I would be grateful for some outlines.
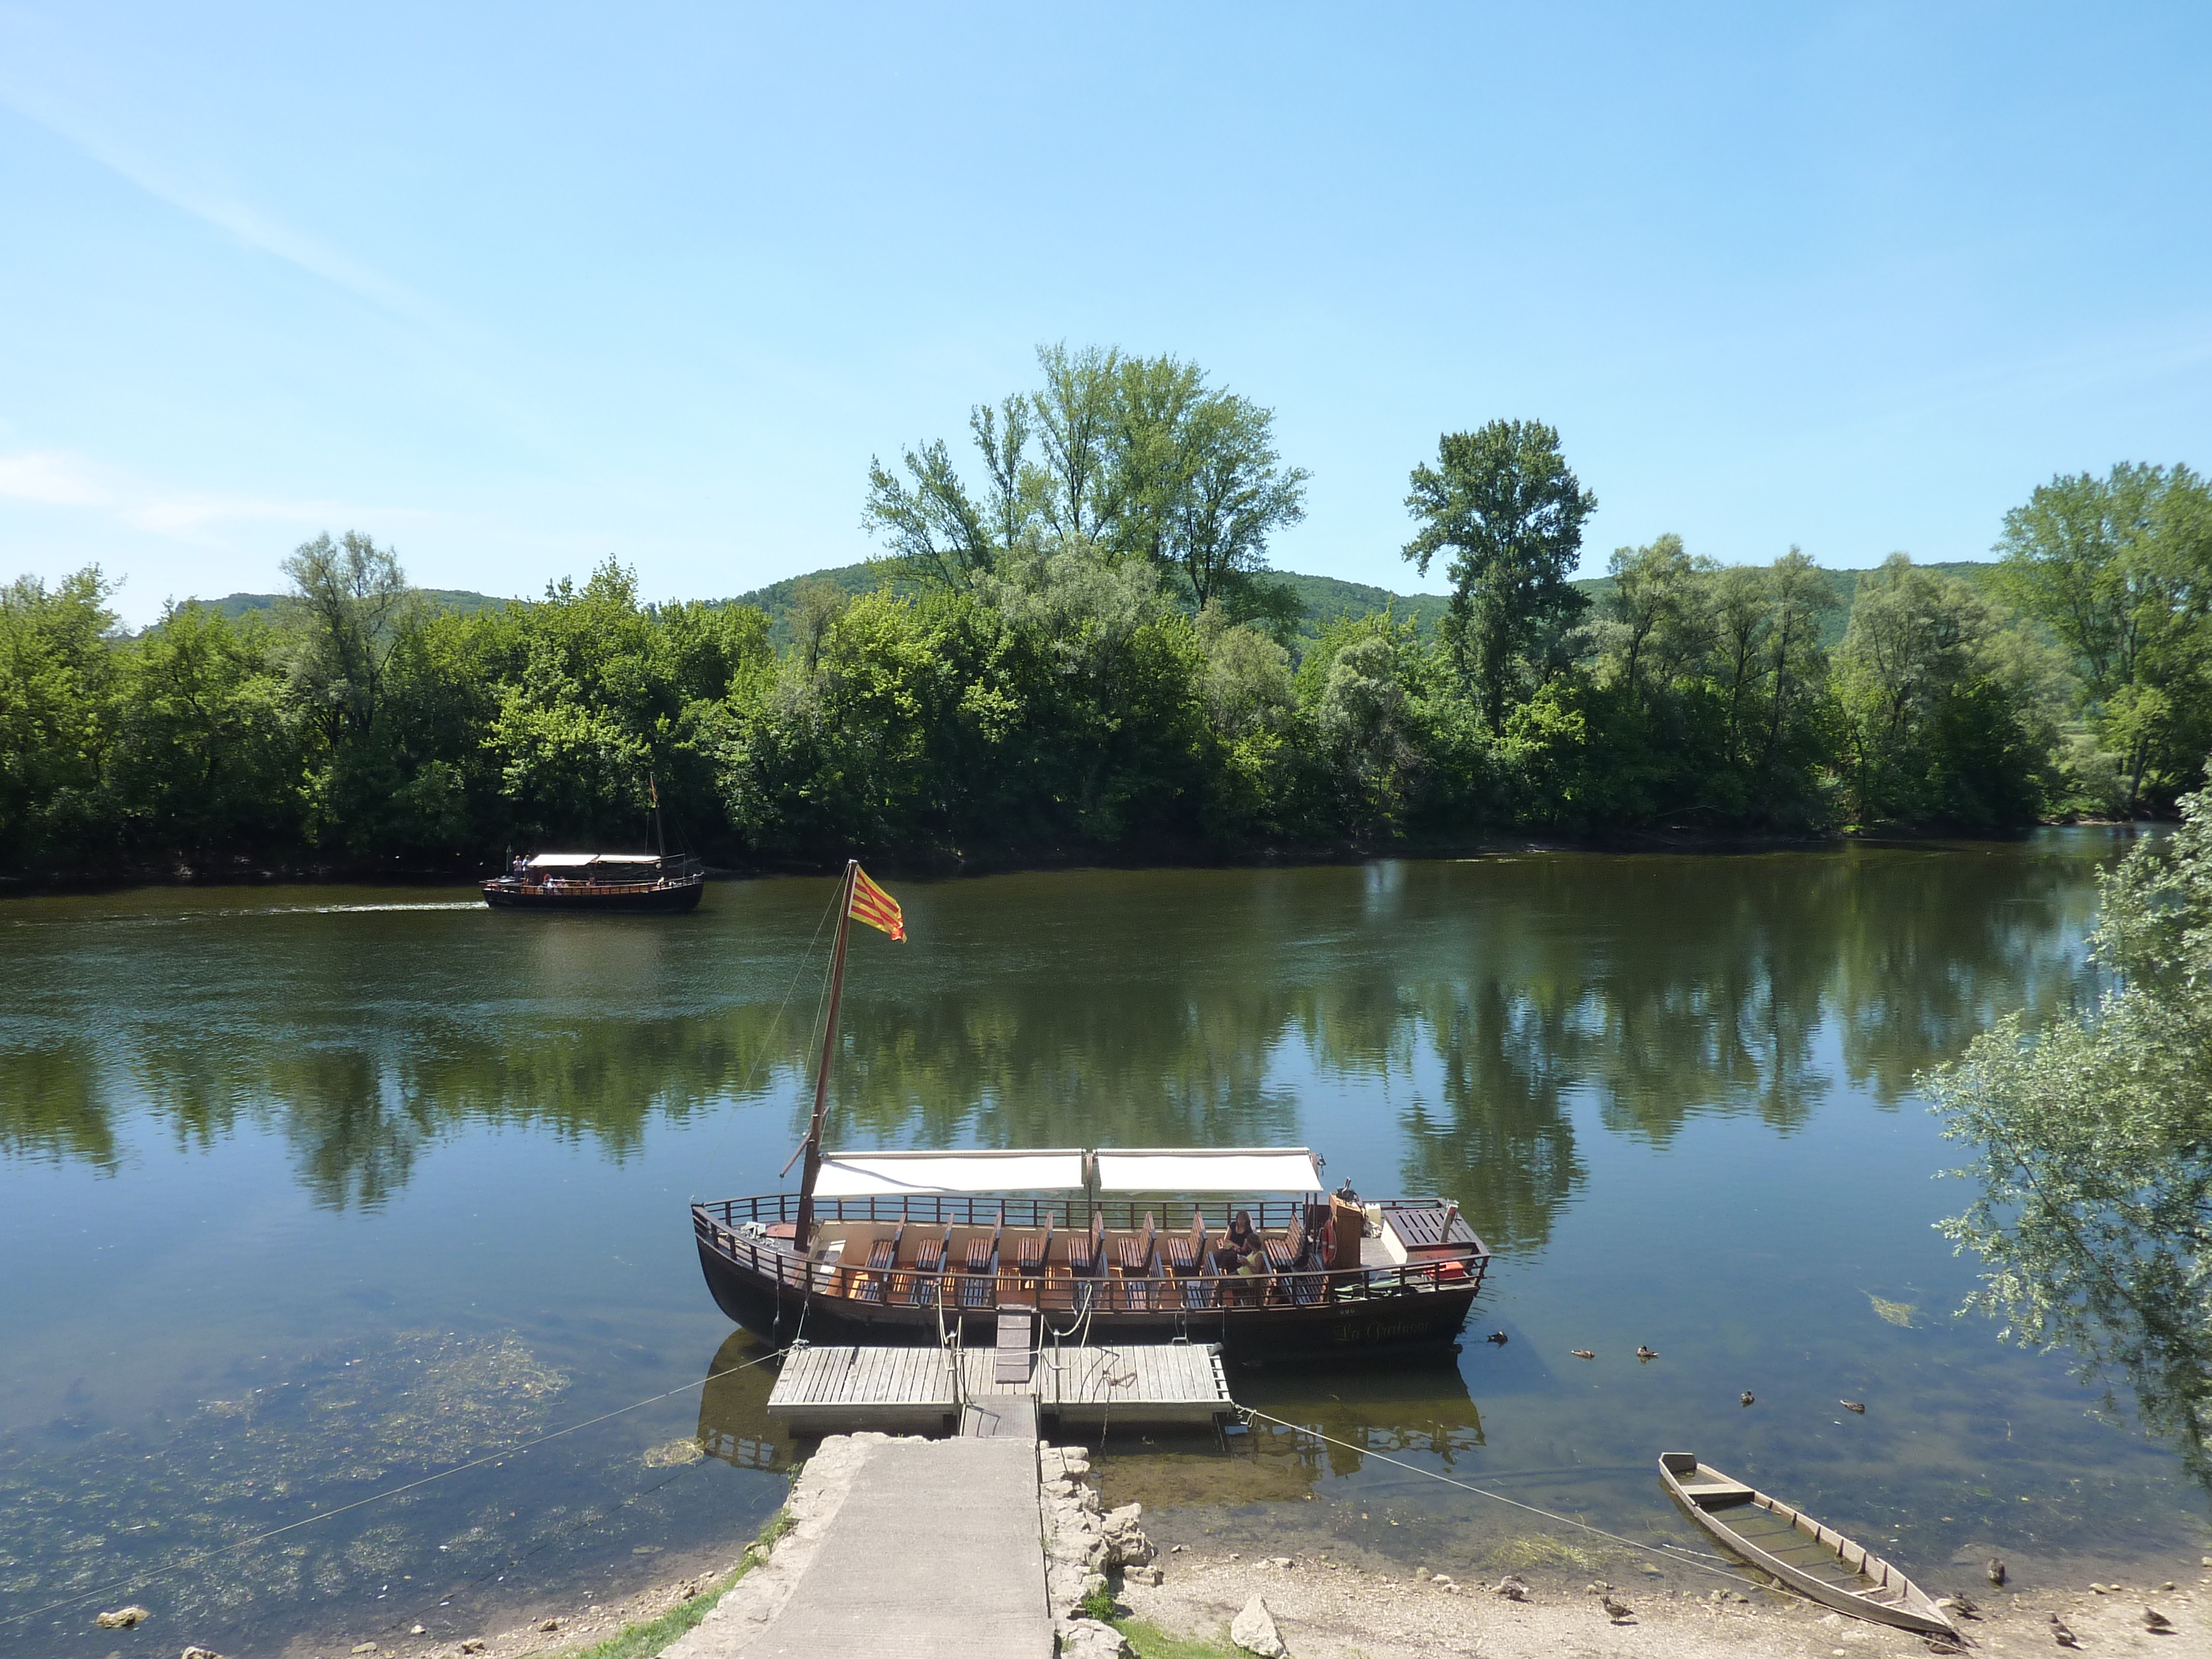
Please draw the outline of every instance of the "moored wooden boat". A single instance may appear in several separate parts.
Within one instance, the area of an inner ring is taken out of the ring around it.
[[[1102,1341],[1218,1341],[1236,1356],[1352,1356],[1448,1345],[1457,1338],[1482,1283],[1490,1253],[1450,1203],[1434,1200],[1366,1206],[1322,1192],[1313,1154],[1302,1148],[842,1152],[823,1158],[804,1243],[800,1242],[800,1194],[776,1194],[692,1206],[702,1270],[718,1304],[732,1320],[772,1338],[868,1343],[937,1340],[955,1327],[987,1340],[1002,1309],[1035,1312],[1052,1336]],[[1240,1211],[1251,1220],[1259,1244],[1232,1267],[1220,1245]]]
[[[1958,1629],[1929,1596],[1899,1569],[1847,1538],[1785,1504],[1698,1462],[1693,1453],[1666,1453],[1660,1459],[1661,1474],[1669,1492],[1698,1525],[1732,1553],[1813,1600],[1854,1616],[1917,1632],[1958,1636]]]
[[[1039,1322],[1044,1340],[1218,1342],[1236,1354],[1346,1356],[1447,1345],[1457,1336],[1482,1283],[1490,1254],[1453,1203],[1435,1200],[1364,1206],[1348,1188],[1326,1193],[1317,1158],[1305,1147],[824,1152],[823,1148],[850,917],[903,939],[899,906],[848,862],[834,943],[823,1040],[799,1190],[692,1205],[701,1267],[717,1304],[734,1321],[774,1339],[866,1344],[994,1334],[1002,1309]]]

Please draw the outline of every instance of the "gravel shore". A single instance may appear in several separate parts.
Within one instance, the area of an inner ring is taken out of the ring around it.
[[[1248,1559],[1186,1551],[1166,1556],[1160,1585],[1130,1582],[1118,1596],[1138,1619],[1174,1635],[1225,1643],[1229,1623],[1253,1595],[1263,1596],[1293,1659],[1570,1659],[1586,1655],[1617,1659],[1923,1659],[1939,1644],[1773,1593],[1687,1592],[1621,1584],[1612,1589],[1630,1615],[1615,1622],[1585,1586],[1533,1583],[1527,1601],[1508,1601],[1487,1586],[1419,1579],[1315,1560]],[[2212,1573],[2170,1589],[2142,1584],[2065,1591],[1996,1591],[1975,1598],[1982,1617],[1960,1621],[1975,1649],[1989,1653],[2059,1653],[2051,1618],[2057,1614],[2090,1654],[2197,1656],[2212,1653]],[[2172,1634],[2153,1634],[2143,1624],[2146,1606],[2171,1620]]]

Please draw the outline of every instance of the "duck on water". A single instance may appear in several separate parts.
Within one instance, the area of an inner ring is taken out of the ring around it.
[[[989,1335],[1003,1307],[1041,1317],[1054,1333],[1079,1340],[1217,1341],[1240,1355],[1358,1355],[1449,1344],[1457,1338],[1482,1283],[1491,1254],[1452,1202],[1437,1198],[1364,1204],[1348,1188],[1326,1192],[1318,1156],[1303,1146],[823,1152],[823,1135],[851,917],[902,939],[903,919],[895,901],[848,861],[832,953],[824,1032],[799,1190],[692,1204],[692,1223],[703,1273],[716,1303],[731,1319],[775,1340],[916,1341]]]

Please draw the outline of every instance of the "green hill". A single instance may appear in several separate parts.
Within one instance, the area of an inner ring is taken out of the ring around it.
[[[434,607],[465,615],[502,607],[514,601],[467,591],[417,589],[422,598]],[[226,619],[235,619],[251,612],[272,611],[289,595],[238,592],[204,603],[211,605]]]
[[[1291,588],[1303,606],[1305,632],[1316,633],[1341,617],[1366,616],[1389,606],[1397,617],[1413,619],[1424,636],[1431,635],[1448,608],[1445,596],[1429,593],[1400,593],[1381,587],[1323,575],[1275,570],[1268,577]],[[780,650],[789,642],[788,617],[800,581],[823,580],[853,596],[873,591],[887,580],[900,585],[881,565],[866,562],[793,575],[738,595],[728,602],[757,606],[771,617],[771,641]],[[1821,573],[1839,602],[1827,617],[1822,643],[1832,647],[1843,636],[1861,570],[1828,568]],[[469,614],[518,602],[462,590],[421,590],[425,599],[438,608]],[[234,593],[210,602],[228,619],[275,608],[284,595]],[[1995,566],[1989,562],[1948,562],[1922,566],[1980,586]],[[1613,587],[1611,577],[1577,580],[1573,586],[1601,602]]]
[[[1313,634],[1341,617],[1366,616],[1389,606],[1395,616],[1413,619],[1425,637],[1431,635],[1449,607],[1446,596],[1429,593],[1408,594],[1333,577],[1274,570],[1268,578],[1291,587],[1304,608],[1305,630]],[[771,617],[771,639],[780,650],[789,641],[787,617],[799,583],[810,579],[825,581],[854,596],[875,590],[886,578],[880,566],[865,562],[795,575],[737,596],[733,602],[757,606]],[[1821,574],[1838,599],[1837,608],[1826,616],[1822,644],[1832,647],[1842,639],[1862,570],[1825,568]],[[1922,566],[1978,585],[1995,565],[1986,562],[1949,562]],[[1572,585],[1598,602],[1610,593],[1614,583],[1610,576],[1577,580]]]

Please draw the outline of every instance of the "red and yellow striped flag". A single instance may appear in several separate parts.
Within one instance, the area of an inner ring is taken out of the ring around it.
[[[885,933],[892,940],[902,942],[906,937],[900,904],[856,866],[849,915]]]

